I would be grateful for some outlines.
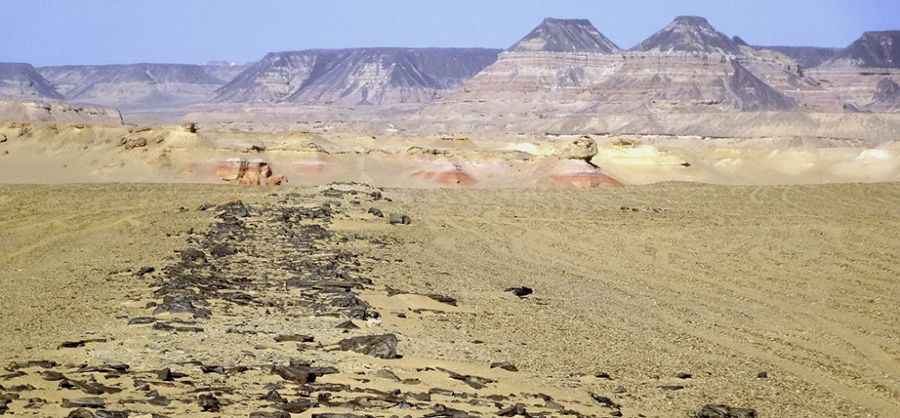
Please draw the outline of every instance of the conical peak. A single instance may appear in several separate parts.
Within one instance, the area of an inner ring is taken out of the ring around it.
[[[735,40],[716,30],[706,18],[695,16],[678,16],[670,24],[640,44],[636,49],[644,52],[667,53],[699,53],[736,55],[740,54],[740,49],[738,44]]]
[[[611,53],[619,51],[619,47],[606,37],[587,19],[572,19],[546,18],[533,30],[509,50],[523,52],[527,51],[562,52],[580,52]]]
[[[706,18],[698,16],[679,16],[674,19],[673,23],[678,24],[696,26],[712,26]]]

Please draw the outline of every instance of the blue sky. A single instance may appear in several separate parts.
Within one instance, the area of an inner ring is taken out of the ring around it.
[[[2,0],[0,34],[0,61],[30,62],[36,65],[67,64],[155,62],[201,63],[210,60],[253,61],[270,51],[299,49],[373,46],[508,47],[532,29],[544,16],[589,18],[600,30],[622,47],[631,47],[669,23],[674,16],[688,14],[705,16],[720,30],[730,35],[740,35],[750,43],[825,46],[846,46],[866,30],[900,29],[900,0],[632,0],[628,1],[574,0],[517,0],[501,1],[479,0],[339,0],[323,1],[253,0]]]

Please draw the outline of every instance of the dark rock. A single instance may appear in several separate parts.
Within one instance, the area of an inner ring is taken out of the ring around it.
[[[225,374],[226,372],[225,368],[221,366],[209,365],[202,365],[201,367],[201,371],[205,374]]]
[[[675,391],[682,390],[686,387],[682,385],[660,385],[659,388],[663,390],[670,391]]]
[[[60,344],[58,348],[79,348],[84,346],[89,343],[103,343],[108,341],[105,339],[84,339],[86,340],[67,341]]]
[[[374,375],[377,377],[398,382],[402,380],[395,373],[390,370],[386,369],[379,369]]]
[[[27,404],[23,407],[26,409],[40,409],[47,405],[49,401],[39,398],[31,398],[27,400]],[[0,400],[0,405],[4,404]]]
[[[158,322],[153,325],[152,329],[159,331],[174,332],[196,333],[200,333],[204,332],[204,329],[199,327],[174,326],[169,323],[163,322]]]
[[[146,395],[148,396],[147,403],[153,405],[167,407],[171,402],[171,400],[155,391],[150,392]]]
[[[612,409],[620,409],[621,406],[608,397],[597,394],[591,393],[591,397],[594,401],[603,406]]]
[[[83,398],[79,399],[64,399],[62,402],[62,408],[86,408],[97,409],[105,407],[105,401],[101,398]]]
[[[66,378],[66,376],[59,372],[56,372],[52,370],[48,370],[40,374],[41,378],[49,382],[58,382]]]
[[[249,418],[291,418],[291,414],[285,411],[275,411],[271,412],[265,411],[257,411],[249,414]]]
[[[226,215],[230,215],[239,218],[245,218],[250,216],[250,212],[249,207],[239,200],[234,201],[230,202],[220,205],[216,208],[219,212]]]
[[[690,379],[694,376],[692,374],[684,372],[681,372],[677,374],[676,377],[680,379]]]
[[[136,272],[136,276],[138,277],[142,277],[148,274],[150,274],[156,271],[155,267],[150,266],[146,266],[141,268]]]
[[[386,335],[365,336],[355,337],[343,340],[338,343],[339,350],[344,351],[350,351],[368,355],[378,358],[389,359],[394,359],[399,357],[397,351],[398,340],[396,336],[392,334],[384,334]]]
[[[503,361],[505,362],[495,362],[490,364],[490,368],[495,369],[493,368],[498,368],[506,370],[512,372],[518,372],[518,368],[516,366],[509,362]]]
[[[291,414],[289,412],[281,411],[275,411],[271,412],[265,411],[250,412],[250,418],[291,418]]]
[[[454,298],[449,296],[437,294],[428,294],[424,295],[431,299],[441,303],[447,304],[453,306],[457,306],[457,300]]]
[[[511,406],[510,406],[500,410],[497,415],[502,417],[525,416],[529,416],[529,415],[524,404],[516,404]]]
[[[83,408],[79,408],[72,411],[67,415],[67,418],[95,418],[94,414],[91,410]]]
[[[39,360],[34,361],[16,362],[12,362],[7,368],[7,370],[13,371],[15,370],[33,368],[37,367],[45,369],[51,369],[56,367],[59,365],[55,361]]]
[[[201,394],[198,398],[199,403],[202,410],[206,412],[219,412],[221,408],[220,401],[212,394]]]
[[[310,343],[315,341],[315,338],[313,336],[296,334],[292,334],[288,335],[280,335],[275,337],[274,340],[279,343],[286,342],[293,342]]]
[[[695,416],[697,418],[755,418],[758,416],[756,411],[752,409],[740,408],[735,408],[723,405],[714,405],[710,404],[703,407]]]
[[[389,219],[389,224],[394,225],[407,225],[411,224],[411,219],[407,215],[399,214],[390,214]]]
[[[128,324],[129,325],[146,325],[151,324],[157,321],[157,319],[152,317],[137,317],[129,319]]]
[[[320,413],[316,414],[312,414],[312,418],[376,418],[371,415],[360,415],[344,413]]]
[[[195,304],[196,299],[186,294],[170,294],[163,297],[162,303],[158,305],[154,311],[154,314],[167,313],[171,313],[175,314],[182,313],[192,314],[196,318],[207,318],[211,317],[211,311],[208,309],[200,307]]]
[[[598,372],[595,376],[596,378],[608,380],[612,380],[612,379],[609,373],[603,372]]]
[[[325,375],[338,373],[338,370],[332,367],[313,367],[307,363],[295,361],[291,361],[291,364],[287,366],[274,366],[271,372],[280,376],[285,380],[300,384],[314,383],[317,378]]]
[[[87,394],[92,395],[96,395],[113,394],[121,392],[121,389],[106,386],[95,381],[80,381],[71,379],[67,379],[73,388],[78,389]]]
[[[300,414],[316,406],[315,402],[309,399],[299,398],[299,399],[276,405],[274,406],[277,408],[292,414]]]
[[[533,294],[534,290],[528,287],[514,287],[506,289],[507,292],[511,292],[514,295],[518,297],[523,298]]]
[[[11,373],[0,375],[0,380],[9,380],[28,375],[27,374],[27,373],[20,371],[16,371]]]
[[[268,392],[264,396],[259,399],[264,400],[274,403],[285,403],[286,401],[280,394],[278,391],[273,389]]]
[[[238,251],[233,247],[229,245],[225,244],[216,244],[211,247],[210,252],[214,257],[220,258],[229,256],[237,254]]]
[[[627,392],[626,388],[622,385],[619,385],[614,388],[613,393],[620,394],[625,393]]]
[[[173,371],[169,368],[166,368],[155,372],[159,379],[159,380],[168,382],[173,381],[177,379],[183,378],[188,376],[187,374]]]
[[[95,418],[128,418],[129,413],[124,411],[118,411],[98,410],[95,414]]]
[[[204,202],[199,206],[197,210],[200,211],[206,211],[214,207],[214,205],[210,203],[206,202]]]
[[[440,404],[433,406],[434,412],[427,414],[422,417],[427,418],[478,418],[478,415],[469,414],[468,412],[460,410],[450,408]]]
[[[337,325],[336,328],[339,329],[350,330],[359,329],[359,327],[358,326],[354,324],[352,320],[348,320]]]
[[[439,368],[439,370],[446,372],[449,376],[452,379],[460,381],[477,390],[483,389],[489,384],[493,383],[496,381],[486,378],[477,376],[460,374],[447,369]]]
[[[768,373],[765,371],[763,371],[758,373],[757,378],[762,379],[768,379]]]
[[[380,210],[379,209],[372,207],[374,208],[370,208],[367,213],[372,215],[376,217],[382,218],[384,217],[384,213]]]
[[[181,258],[184,263],[191,265],[201,264],[206,262],[206,256],[201,250],[193,248],[188,248],[181,251]]]

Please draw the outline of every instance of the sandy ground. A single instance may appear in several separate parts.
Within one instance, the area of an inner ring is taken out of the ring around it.
[[[613,398],[624,416],[686,416],[709,402],[755,408],[764,417],[900,416],[900,285],[895,250],[900,247],[900,186],[894,184],[757,187],[665,184],[590,191],[386,190],[391,201],[351,204],[328,227],[339,234],[333,246],[358,255],[361,268],[373,282],[360,296],[382,314],[380,322],[363,326],[362,332],[397,333],[404,359],[388,361],[341,353],[307,353],[314,360],[337,366],[343,372],[325,382],[352,382],[387,391],[394,388],[370,375],[387,366],[403,378],[421,378],[418,388],[454,387],[441,374],[423,367],[443,367],[492,379],[488,393],[522,393],[523,402],[533,402],[525,393],[545,393],[587,415],[608,416],[610,410],[591,403],[591,392]],[[330,329],[336,321],[288,311],[265,316],[258,311],[217,307],[203,334],[153,334],[127,325],[127,318],[147,313],[144,305],[152,299],[152,284],[133,275],[143,265],[163,267],[184,247],[191,228],[201,232],[212,220],[212,213],[195,210],[203,202],[221,203],[238,196],[249,204],[266,204],[291,193],[308,194],[307,188],[271,190],[189,185],[76,185],[68,186],[0,186],[1,278],[0,363],[49,358],[64,363],[128,362],[135,369],[160,368],[198,359],[229,365],[284,361],[298,353],[273,344],[270,333],[306,332],[326,342],[341,338]],[[28,382],[51,406],[33,411],[12,403],[16,415],[66,416],[57,403],[61,395],[32,375],[0,382],[2,386]],[[227,391],[222,397],[233,399],[220,414],[204,413],[185,401],[162,411],[171,416],[245,416],[259,405]],[[261,384],[274,384],[271,376],[253,371],[225,382],[256,399]],[[411,226],[392,226],[365,213],[369,205],[411,216]],[[455,308],[412,294],[389,296],[388,287],[411,293],[438,293],[459,299]],[[105,338],[108,342],[73,351],[56,348],[63,340]],[[536,293],[522,300],[504,291],[513,286],[530,286]],[[512,361],[521,371],[512,373],[486,367],[494,361]],[[471,410],[488,416],[493,406],[468,398]],[[224,383],[194,375],[192,387]],[[177,399],[175,386],[159,390]],[[265,251],[249,251],[264,262]],[[102,380],[108,384],[128,386],[124,381]],[[463,402],[456,395],[442,402]],[[119,409],[140,408],[123,402]]]
[[[40,125],[0,123],[0,184],[119,183],[224,183],[218,169],[235,161],[266,162],[276,176],[286,176],[290,184],[308,186],[340,181],[353,181],[391,188],[433,188],[462,186],[481,189],[511,188],[528,189],[561,187],[554,177],[593,172],[613,177],[617,182],[631,185],[678,181],[731,185],[817,184],[830,183],[880,183],[900,181],[900,143],[889,137],[877,142],[814,138],[775,137],[761,138],[707,138],[695,136],[602,135],[528,136],[524,135],[440,136],[373,135],[301,132],[269,133],[203,130],[194,133],[182,126],[146,127],[107,127],[91,125]],[[584,142],[590,142],[594,150],[586,155]],[[454,181],[459,174],[467,178],[460,184]],[[585,166],[587,158],[599,169]]]

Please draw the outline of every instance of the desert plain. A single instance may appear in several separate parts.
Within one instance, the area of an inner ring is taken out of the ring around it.
[[[900,31],[868,31],[846,48],[756,46],[720,32],[705,17],[681,16],[632,49],[621,48],[586,20],[548,18],[508,50],[476,48],[354,48],[270,52],[253,63],[65,65],[0,64],[0,415],[81,418],[248,417],[252,418],[483,417],[900,417],[900,68]]]

